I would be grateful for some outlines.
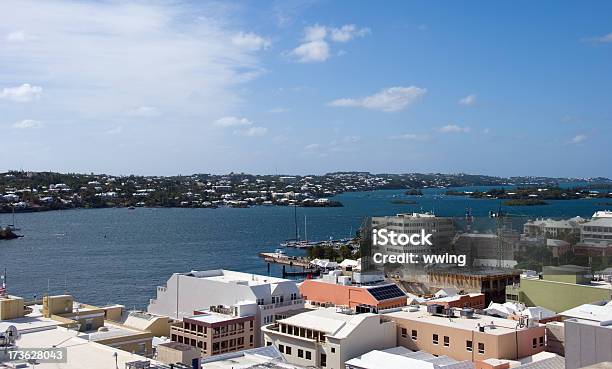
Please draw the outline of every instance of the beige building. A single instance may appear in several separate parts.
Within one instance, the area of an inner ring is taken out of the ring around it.
[[[177,323],[171,327],[170,336],[172,341],[198,348],[201,352],[202,358],[255,347],[256,338],[261,333],[256,322],[256,315],[259,307],[254,303],[241,303],[231,307],[217,306],[211,306],[209,310],[196,311],[191,317],[184,317],[182,321]]]
[[[488,359],[505,359],[514,360],[533,355],[544,350],[545,346],[545,326],[539,323],[529,322],[526,326],[521,322],[489,316],[475,315],[472,310],[451,309],[453,315],[449,315],[449,311],[438,311],[432,306],[409,307],[400,311],[384,314],[385,318],[392,320],[397,326],[397,338],[398,344],[414,351],[422,350],[438,356],[448,356],[456,360],[482,361]]]
[[[156,352],[156,360],[166,364],[173,364],[180,363],[193,368],[200,368],[201,356],[201,351],[197,348],[176,342],[165,342],[157,345]]]
[[[0,320],[8,320],[23,317],[25,313],[24,302],[23,298],[15,296],[5,295],[7,296],[0,296]]]
[[[395,323],[383,320],[382,316],[370,313],[356,314],[349,310],[342,312],[334,308],[324,308],[306,312],[284,319],[280,320],[273,324],[262,327],[265,343],[269,346],[275,346],[289,363],[306,367],[312,367],[334,369],[344,369],[346,361],[372,350],[390,348],[396,345]]]
[[[57,321],[59,326],[77,330],[81,332],[79,336],[94,342],[150,358],[153,354],[152,340],[154,336],[169,336],[170,328],[170,321],[168,317],[138,311],[126,312],[123,305],[111,305],[103,307],[98,307],[76,302],[71,295],[59,295],[55,296],[44,296],[41,312],[44,317]]]

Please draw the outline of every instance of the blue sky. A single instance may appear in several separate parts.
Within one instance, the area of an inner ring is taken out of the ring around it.
[[[121,2],[19,1],[5,0],[0,5],[0,171],[12,169],[151,174],[225,173],[243,171],[253,173],[322,173],[339,170],[365,170],[375,172],[465,172],[497,175],[612,176],[612,27],[610,2],[441,2],[289,1],[267,2]]]

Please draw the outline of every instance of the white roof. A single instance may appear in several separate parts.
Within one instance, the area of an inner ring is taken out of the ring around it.
[[[575,318],[599,322],[608,321],[612,321],[612,305],[602,305],[604,306],[589,304],[586,304],[570,309],[560,314],[566,317]]]
[[[431,354],[422,351],[414,352],[404,348],[394,348],[387,350],[374,350],[346,362],[346,364],[360,368],[367,369],[403,369],[407,368],[414,369],[436,369],[440,368],[447,369],[474,369],[474,364],[468,361],[460,362],[448,357],[444,356],[437,357]]]
[[[402,319],[425,322],[436,325],[452,328],[476,331],[478,330],[478,325],[485,326],[485,332],[492,335],[497,335],[512,334],[516,332],[516,321],[485,315],[480,315],[476,314],[472,319],[465,319],[459,318],[449,319],[445,317],[432,315],[427,312],[427,307],[419,305],[419,309],[415,311],[411,311],[408,309],[402,309],[401,311],[386,313],[384,315],[391,318]],[[521,328],[519,326],[518,330],[527,330],[527,327]],[[492,323],[495,329],[490,328]],[[539,323],[535,326],[541,326]]]
[[[556,316],[556,314],[554,311],[541,307],[525,307],[524,305],[511,302],[507,302],[502,304],[491,302],[489,306],[484,310],[488,315],[494,315],[502,317],[506,317],[510,315],[515,315],[524,316],[528,317],[532,319],[544,319]]]
[[[345,259],[338,265],[341,267],[345,268],[349,266],[354,267],[358,266],[360,263],[359,261],[350,259]]]
[[[77,337],[78,332],[59,327],[41,331],[23,334],[17,343],[19,348],[30,348],[51,347],[56,344],[58,348],[67,348],[67,363],[42,364],[35,366],[39,369],[81,369],[85,367],[89,369],[106,369],[115,367],[115,359],[114,355],[116,352],[118,366],[121,368],[125,367],[125,363],[140,360],[149,360],[153,364],[157,363],[144,357],[96,343]]]
[[[430,300],[427,301],[430,302],[441,303],[444,302],[451,302],[460,300],[463,296],[476,297],[484,294],[480,293],[469,293],[471,294],[461,295],[454,295],[437,298],[434,298]]]
[[[601,218],[598,218],[582,224],[583,227],[589,226],[608,227],[612,227],[612,217],[605,217]]]
[[[15,326],[19,332],[23,333],[43,330],[52,328],[58,325],[58,322],[54,320],[40,316],[35,316],[33,317],[29,316],[25,317],[16,319],[0,321],[0,332],[5,332],[9,326]]]
[[[253,286],[271,284],[289,281],[288,279],[279,278],[261,275],[226,270],[220,269],[219,270],[197,271],[192,271],[183,275],[224,283],[233,284],[244,284],[249,286]]]
[[[435,293],[435,297],[438,298],[453,296],[457,295],[459,292],[460,291],[456,288],[452,287],[447,287],[449,288],[444,288],[439,290]]]
[[[380,319],[378,315],[370,313],[358,314],[346,314],[338,312],[333,306],[329,308],[323,308],[295,315],[285,319],[279,320],[279,322],[295,326],[318,331],[325,332],[328,337],[343,338],[347,337],[360,323],[369,318],[374,317]]]

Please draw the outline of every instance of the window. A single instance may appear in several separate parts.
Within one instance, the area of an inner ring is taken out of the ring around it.
[[[321,367],[326,367],[326,354],[322,353],[321,354],[320,359],[321,357],[320,363]]]
[[[407,336],[407,329],[405,328],[401,328],[401,337],[406,338]]]
[[[266,342],[266,346],[271,346],[272,344],[272,342],[268,341]]]
[[[285,348],[285,352],[287,355],[291,355],[292,350],[291,346],[286,346]]]
[[[433,344],[437,345],[438,344],[438,340],[439,340],[438,334],[433,334]]]
[[[448,336],[444,336],[443,338],[444,344],[445,347],[449,347],[450,343],[450,338]]]
[[[331,353],[335,353],[335,349],[333,346],[331,349]]]
[[[532,348],[534,348],[534,350],[537,346],[537,338],[533,338],[532,341]]]
[[[278,348],[281,353],[284,353],[284,346],[285,345],[279,344]]]
[[[540,336],[539,339],[539,345],[540,347],[544,346],[544,336]]]
[[[253,337],[255,336],[251,335],[250,336],[250,342],[248,343],[253,344]]]
[[[478,343],[478,353],[480,354],[484,354],[485,352],[485,347],[484,343]]]
[[[473,350],[473,342],[471,340],[467,340],[466,343],[466,349],[468,352],[472,352]]]
[[[298,349],[298,354],[297,354],[299,358],[303,358],[304,357],[304,353],[302,349]]]
[[[411,336],[412,340],[416,340],[415,341],[417,340],[417,332],[416,330],[412,330],[411,332]]]
[[[310,351],[306,351],[305,354],[305,356],[307,360],[311,360],[311,353]]]

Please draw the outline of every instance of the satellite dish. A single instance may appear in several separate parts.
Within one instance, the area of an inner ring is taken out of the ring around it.
[[[7,328],[5,335],[7,336],[9,345],[14,345],[21,337],[20,333],[16,327],[12,325]]]
[[[8,328],[5,332],[1,333],[0,334],[0,346],[4,346],[5,347],[10,346],[14,346],[16,342],[16,341],[20,339],[20,334],[16,327],[12,325],[8,327]]]

